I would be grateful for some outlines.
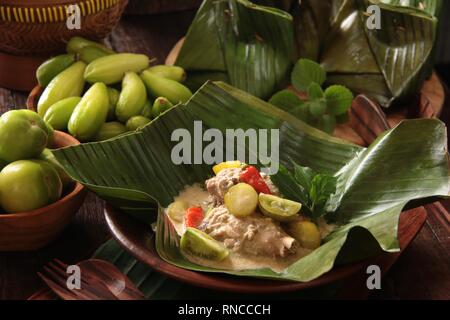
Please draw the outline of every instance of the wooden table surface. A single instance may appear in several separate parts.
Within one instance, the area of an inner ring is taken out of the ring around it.
[[[450,217],[446,210],[438,210],[439,206],[427,206],[428,218],[421,232],[382,281],[382,289],[371,294],[370,299],[450,299]],[[68,263],[74,263],[88,257],[102,243],[110,237],[103,215],[103,202],[91,193],[72,223],[56,241],[45,248],[36,252],[18,253],[0,253],[0,299],[25,299],[42,287],[42,284],[36,274],[49,259],[58,258]],[[190,11],[156,16],[125,16],[106,42],[117,51],[123,51],[144,53],[157,58],[159,63],[163,63],[165,57],[177,40],[184,35],[195,13]],[[0,88],[0,114],[8,110],[24,108],[27,94]],[[443,117],[448,125],[450,117],[448,102]],[[442,204],[450,210],[450,200]]]

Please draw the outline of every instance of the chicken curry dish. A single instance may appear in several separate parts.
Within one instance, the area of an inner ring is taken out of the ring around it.
[[[181,237],[180,245],[182,254],[190,261],[197,264],[210,267],[231,270],[242,270],[266,268],[279,272],[321,245],[322,239],[333,230],[333,226],[321,221],[312,221],[301,214],[302,203],[283,198],[269,176],[259,172],[257,168],[237,161],[220,163],[213,168],[215,175],[203,184],[196,184],[185,187],[169,206],[164,211]]]

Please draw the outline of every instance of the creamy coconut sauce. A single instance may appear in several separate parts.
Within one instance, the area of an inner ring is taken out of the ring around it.
[[[195,184],[191,186],[186,186],[184,190],[180,192],[178,196],[174,198],[174,201],[182,201],[187,203],[189,207],[195,206],[199,206],[203,208],[205,213],[208,207],[211,202],[211,198],[208,192],[201,187],[200,184]],[[181,237],[184,233],[186,228],[185,227],[184,220],[178,222],[170,218],[170,216],[166,214],[166,215],[172,223],[175,229]]]
[[[297,246],[295,253],[290,254],[286,257],[273,257],[252,255],[234,251],[230,249],[230,253],[228,257],[222,261],[214,261],[190,255],[186,255],[187,259],[196,264],[224,270],[232,270],[236,271],[241,270],[269,268],[276,272],[281,272],[296,261],[310,253],[312,250],[307,249]],[[206,213],[208,209],[212,205],[214,201],[209,193],[198,184],[186,187],[174,200],[177,201],[185,201],[190,206],[201,206]],[[178,222],[171,219],[168,214],[167,216],[172,223],[175,229],[181,237],[185,233],[185,226],[184,221]],[[322,221],[319,225],[320,234],[326,235],[332,230],[332,226]]]
[[[281,272],[298,260],[311,252],[311,250],[298,247],[296,253],[292,254],[285,258],[273,258],[251,255],[247,255],[231,251],[227,258],[218,262],[189,255],[185,255],[187,259],[193,263],[217,269],[229,270],[233,271],[250,270],[268,268],[276,272]]]

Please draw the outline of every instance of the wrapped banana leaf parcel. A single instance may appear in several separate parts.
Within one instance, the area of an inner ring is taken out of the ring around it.
[[[206,82],[187,103],[176,106],[135,132],[102,142],[88,143],[54,151],[55,156],[71,177],[82,183],[125,214],[129,214],[149,225],[157,221],[155,239],[157,251],[161,258],[178,267],[205,272],[216,272],[244,276],[297,281],[310,281],[331,270],[334,266],[372,256],[383,251],[392,252],[400,251],[397,232],[400,213],[406,208],[448,196],[450,191],[446,127],[437,119],[407,120],[382,135],[367,149],[333,137],[308,125],[286,112],[254,96],[223,82]],[[227,136],[228,129],[254,129],[265,134],[255,134],[253,143],[244,143],[245,158],[217,164],[194,160],[195,152],[189,153],[187,161],[177,162],[173,157],[181,141],[172,137],[175,131],[191,148],[211,151],[211,134],[222,141],[221,149],[213,148],[217,155],[230,156],[240,144],[234,136]],[[263,151],[260,146],[273,131],[279,134]],[[256,156],[257,162],[245,165],[246,160]],[[265,168],[280,168],[267,174],[261,171]]]
[[[192,75],[190,86],[195,90],[207,80],[222,80],[264,99],[268,98],[276,91],[286,86],[293,62],[300,58],[308,58],[320,62],[327,71],[329,84],[340,84],[349,88],[356,94],[366,94],[385,107],[404,102],[416,95],[425,79],[432,73],[432,59],[437,30],[438,18],[442,5],[442,0],[409,0],[405,1],[391,0],[322,0],[282,1],[256,0],[252,3],[246,0],[205,0],[190,28],[176,63],[186,69]]]
[[[236,87],[262,98],[268,98],[286,83],[294,61],[294,36],[293,19],[290,14],[277,8],[257,5],[245,0],[216,1],[212,0],[205,0],[201,6],[188,32],[183,46],[177,59],[176,64],[186,69],[190,76],[189,84],[192,89],[197,89],[207,80],[219,80],[227,82]]]
[[[296,39],[300,56],[315,59],[323,65],[329,74],[328,81],[344,85],[351,89],[356,93],[363,93],[375,99],[384,107],[388,107],[397,102],[403,102],[419,91],[425,79],[432,74],[433,55],[438,29],[438,18],[442,5],[442,0],[419,1],[415,0],[404,1],[392,0],[383,1],[377,0],[329,0],[323,1],[305,0],[296,10]]]

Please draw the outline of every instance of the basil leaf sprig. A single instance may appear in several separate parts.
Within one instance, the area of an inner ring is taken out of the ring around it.
[[[307,167],[303,167],[293,162],[293,170],[289,171],[285,166],[281,165],[277,174],[270,177],[272,181],[286,198],[302,203],[302,212],[306,215],[313,219],[316,219],[323,216],[327,213],[327,205],[330,198],[336,191],[337,178],[331,175],[318,173]]]
[[[326,80],[326,71],[320,64],[308,59],[301,59],[296,63],[291,76],[291,81],[293,86],[296,90],[307,93],[305,98],[301,98],[291,90],[282,90],[273,95],[269,102],[274,105],[292,114],[310,125],[330,134],[333,133],[337,123],[348,122],[348,111],[353,100],[353,93],[347,88],[340,85],[333,85],[323,90],[323,85]]]

